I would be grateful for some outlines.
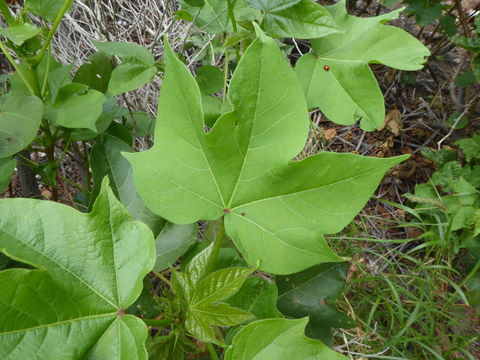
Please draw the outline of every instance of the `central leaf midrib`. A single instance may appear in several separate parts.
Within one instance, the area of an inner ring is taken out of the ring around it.
[[[153,167],[149,166],[148,167],[148,163],[144,163],[143,166],[148,169],[165,179],[171,183],[177,186],[183,190],[190,193],[194,195],[200,199],[205,201],[215,206],[216,207],[220,208],[219,204],[209,199],[194,191],[187,187],[183,186],[180,184],[175,180],[167,176],[162,172]],[[176,158],[167,153],[162,154],[171,158],[175,159]]]
[[[204,130],[202,129],[199,131],[194,127],[195,136],[199,144],[200,148],[200,152],[206,164],[215,185],[221,201],[224,209],[225,207],[225,202],[217,180],[207,155],[206,154],[205,143],[207,138]],[[182,102],[189,115],[192,124],[194,124],[195,115],[191,112],[193,107],[188,106],[187,102]],[[196,95],[201,99],[200,91],[197,84],[196,89]],[[203,107],[201,101],[199,101],[200,111],[203,118]],[[195,194],[200,198],[200,196],[192,191],[191,192]],[[217,206],[219,205],[211,201],[213,203]],[[181,62],[177,58],[176,61]],[[188,72],[188,70],[184,69],[185,70]]]
[[[246,206],[256,203],[286,196],[289,196],[316,190],[324,188],[341,183],[347,181],[355,179],[362,176],[367,175],[371,172],[372,173],[381,172],[381,170],[376,171],[369,171],[358,174],[357,175],[340,180],[331,183],[302,190],[285,193],[251,201],[240,204],[230,210],[235,210],[240,208]]]
[[[212,292],[202,299],[197,299],[194,297],[198,294],[193,295],[193,301],[192,306],[198,306],[203,304],[207,304],[208,306],[208,303],[213,304],[211,303],[219,302],[230,296],[227,296],[217,301],[212,301],[209,299],[214,298],[216,294],[222,293],[225,288],[231,287],[231,283],[235,282],[235,278],[234,280],[229,282]]]
[[[16,239],[19,243],[35,252],[41,256],[39,257],[44,257],[62,269],[66,272],[70,274],[89,289],[101,299],[111,306],[116,309],[117,305],[112,302],[107,298],[101,294],[101,292],[97,290],[90,284],[83,279],[77,274],[71,270],[47,255],[47,254],[43,253],[29,244],[18,239],[14,236],[0,229],[0,233],[5,234],[11,238]]]
[[[234,198],[244,170],[246,162],[249,152],[248,150],[250,147],[252,136],[253,129],[257,116],[258,105],[260,96],[260,87],[261,73],[263,66],[263,60],[258,68],[258,72],[257,76],[258,82],[256,83],[257,87],[256,95],[255,106],[252,122],[250,128],[247,146],[246,145],[245,151],[245,155],[243,158],[241,168],[238,174],[238,176],[228,204],[228,208],[231,208],[232,202]],[[262,48],[260,58],[263,59],[263,55],[265,47],[262,43]]]
[[[112,223],[112,210],[111,212],[112,207],[110,203],[110,200],[107,194],[107,197],[109,208],[108,218],[109,238],[111,241],[110,243],[112,247],[112,255],[113,269],[114,283],[117,297],[117,301],[119,305],[119,306],[123,306],[123,304],[121,304],[121,299],[119,290],[118,277],[116,263],[115,244]]]
[[[113,316],[114,318],[112,320],[114,323],[117,312],[113,312],[111,313],[106,313],[102,314],[90,315],[54,322],[26,328],[4,332],[0,332],[0,337],[6,335],[10,335],[18,333],[26,332],[44,328],[49,327],[59,326],[65,324],[86,320],[90,320],[109,317]]]
[[[266,233],[270,234],[273,237],[277,239],[283,244],[288,247],[295,249],[301,252],[304,252],[310,255],[312,254],[317,255],[319,254],[309,250],[299,247],[287,242],[280,237],[264,227],[258,223],[244,216],[242,216],[233,212],[234,215],[239,217],[239,218],[247,221],[253,224],[259,228]]]

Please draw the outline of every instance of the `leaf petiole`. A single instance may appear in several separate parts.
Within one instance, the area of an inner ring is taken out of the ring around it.
[[[218,255],[222,246],[222,244],[225,233],[224,219],[222,217],[222,220],[215,239],[211,255],[206,268],[205,274],[207,275],[212,272],[213,269],[217,260]]]
[[[3,42],[0,41],[0,49],[11,64],[16,71],[31,94],[34,95],[38,96],[38,95],[28,81],[25,75],[13,58],[6,47]]]
[[[227,0],[228,12],[228,16],[232,24],[232,28],[234,33],[237,33],[238,30],[234,12],[234,8],[236,4],[237,0]],[[237,64],[240,60],[240,55],[239,51],[238,44],[235,44],[235,52]]]
[[[206,343],[207,348],[212,358],[212,360],[219,360],[219,358],[212,344],[210,343]]]
[[[6,0],[0,0],[0,13],[2,14],[6,21],[9,26],[11,26],[13,23],[14,25],[15,20],[10,11],[7,5]]]
[[[172,323],[172,321],[168,319],[152,319],[142,318],[143,322],[148,326],[157,327],[166,327],[171,325]]]

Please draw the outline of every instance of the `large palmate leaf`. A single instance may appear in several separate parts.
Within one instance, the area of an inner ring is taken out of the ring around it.
[[[343,263],[329,263],[316,266],[299,273],[291,275],[278,277],[276,278],[279,291],[278,303],[278,307],[282,313],[290,317],[296,318],[309,317],[309,322],[306,329],[307,335],[321,340],[328,345],[331,345],[332,339],[330,328],[334,327],[341,328],[350,328],[356,326],[352,319],[335,308],[335,302],[342,292],[345,285],[346,274],[349,267],[348,263]]]
[[[307,338],[304,334],[304,330],[309,318],[295,320],[277,319],[262,320],[251,323],[237,333],[233,339],[233,343],[227,350],[225,354],[224,360],[269,360],[273,359],[280,360],[302,359],[303,360],[346,360],[347,358],[340,354],[335,352],[319,341]]]
[[[364,205],[387,170],[403,158],[384,159],[363,157],[351,154],[321,153],[299,162],[290,162],[302,149],[307,138],[309,121],[304,96],[293,72],[273,40],[259,32],[259,38],[253,42],[240,61],[229,86],[229,98],[234,110],[221,116],[209,133],[205,133],[200,91],[196,82],[187,69],[168,48],[166,55],[167,68],[160,98],[154,148],[142,153],[125,155],[132,164],[136,187],[146,204],[151,210],[174,223],[183,224],[202,220],[214,220],[224,216],[226,233],[231,237],[249,264],[256,266],[259,260],[261,270],[282,274],[296,272],[319,263],[342,261],[327,246],[321,233],[334,233],[343,229]]]
[[[69,207],[57,203],[27,199],[0,199],[0,249],[12,258],[34,266],[39,270],[12,269],[0,273],[0,359],[24,359],[147,359],[144,344],[148,331],[141,320],[125,313],[125,309],[135,301],[141,291],[143,278],[154,265],[154,247],[152,234],[146,225],[133,221],[108,187],[106,181],[92,212],[88,214],[83,214]]]
[[[0,97],[0,158],[5,158],[15,154],[30,144],[38,131],[43,114],[44,106],[41,100],[36,97],[28,95],[10,93]]]
[[[403,30],[395,27],[383,25],[383,23],[397,18],[401,9],[384,15],[368,18],[360,18],[349,15],[345,8],[345,0],[338,3],[326,8],[331,14],[336,23],[344,32],[332,34],[323,38],[312,40],[312,45],[315,55],[308,54],[301,58],[296,66],[297,74],[305,92],[309,108],[319,107],[326,116],[333,121],[344,125],[352,124],[360,119],[362,129],[369,131],[379,128],[384,123],[384,102],[381,92],[367,63],[378,63],[402,70],[419,70],[430,52],[421,42]]]
[[[308,38],[316,38],[335,33],[340,31],[329,13],[325,8],[310,0],[277,0],[273,1],[257,0],[246,0],[251,6],[265,12],[265,19],[264,26],[269,35],[276,37],[290,37],[307,39]]]
[[[221,301],[228,298],[237,292],[248,277],[255,270],[251,268],[232,268],[222,269],[206,275],[214,243],[195,256],[187,266],[184,273],[173,272],[172,286],[176,296],[180,298],[186,313],[185,327],[196,339],[206,342],[211,342],[222,345],[223,341],[222,335],[216,326],[231,326],[236,325],[252,318],[251,314],[239,308],[233,307],[226,303]]]

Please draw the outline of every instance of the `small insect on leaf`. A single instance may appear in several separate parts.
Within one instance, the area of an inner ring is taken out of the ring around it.
[[[325,71],[329,71],[330,70],[330,66],[328,65],[324,65],[323,68]]]

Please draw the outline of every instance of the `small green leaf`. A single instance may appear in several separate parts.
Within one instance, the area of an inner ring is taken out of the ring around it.
[[[97,48],[97,49],[110,56],[116,56],[127,61],[134,59],[143,64],[147,66],[154,66],[155,62],[153,56],[149,50],[139,45],[134,43],[122,42],[108,42],[92,41]]]
[[[139,196],[134,185],[130,165],[122,155],[122,152],[131,152],[132,148],[127,144],[121,140],[112,136],[106,135],[99,138],[96,143],[91,152],[90,159],[93,175],[94,185],[92,196],[92,205],[100,191],[104,177],[108,176],[113,191],[123,205],[131,215],[133,219],[141,221],[149,226],[156,236],[165,225],[165,220],[154,214],[148,210]]]
[[[46,107],[44,117],[56,124],[67,128],[78,129],[76,128],[89,129],[96,132],[96,122],[102,113],[103,109],[103,105],[107,100],[104,94],[95,90],[85,90],[89,88],[82,84],[69,84],[60,89],[54,105]]]
[[[173,18],[176,20],[184,20],[186,21],[191,22],[195,19],[194,18],[188,11],[182,10],[178,10],[174,12],[175,17]]]
[[[11,176],[14,171],[17,164],[16,160],[12,158],[7,158],[3,159],[0,159],[0,194],[4,192],[11,180]]]
[[[262,320],[251,323],[239,331],[233,339],[232,345],[228,347],[223,360],[269,360],[273,359],[280,360],[302,359],[303,360],[348,360],[345,356],[335,352],[319,341],[307,338],[304,334],[304,330],[309,318],[295,320],[279,319],[274,319]]]
[[[63,5],[66,0],[26,0],[25,3],[26,8],[32,13],[40,16],[49,21],[53,23]]]
[[[396,19],[400,9],[377,17],[362,18],[349,15],[345,8],[345,0],[326,8],[332,15],[337,24],[345,32],[330,35],[324,38],[312,40],[312,46],[316,55],[323,58],[351,61],[361,61],[369,63],[380,63],[397,69],[410,71],[421,69],[430,52],[421,42],[400,28],[384,25],[384,22]]]
[[[442,5],[441,0],[403,0],[408,6],[405,11],[410,14],[415,14],[417,24],[422,26],[426,26],[436,20],[441,16],[442,12]]]
[[[309,0],[305,0],[295,1],[288,0],[284,1],[276,1],[265,4],[265,1],[251,1],[256,8],[265,8],[265,29],[272,37],[291,37],[304,39],[319,38],[334,33],[341,32],[332,17],[326,9],[318,4]]]
[[[472,85],[475,84],[476,80],[474,73],[471,69],[459,75],[456,80],[455,83],[457,87],[464,88]]]
[[[450,37],[451,37],[457,34],[458,30],[456,23],[456,17],[449,13],[444,15],[440,18],[439,24],[440,24],[439,28],[440,32]]]
[[[456,130],[462,129],[468,126],[469,121],[467,117],[468,116],[463,115],[459,113],[455,113],[451,115],[450,115],[447,120],[446,122],[448,126]]]
[[[248,266],[244,259],[240,255],[236,249],[228,248],[221,248],[219,252],[216,260],[212,267],[211,271],[221,270],[222,269],[234,267],[244,267]],[[225,239],[224,242],[225,244]]]
[[[475,306],[480,306],[480,272],[477,272],[473,277],[468,280],[465,284],[468,290],[466,293],[466,295],[469,301],[470,305]]]
[[[296,71],[305,92],[309,108],[318,107],[324,112],[330,120],[340,124],[351,124],[361,119],[361,127],[365,130],[370,131],[380,128],[384,121],[384,100],[379,87],[372,72],[368,67],[367,63],[379,63],[402,70],[419,70],[430,52],[420,41],[401,29],[382,24],[398,17],[401,9],[375,17],[367,18],[360,18],[349,15],[345,8],[345,0],[341,0],[338,4],[326,7],[343,33],[335,33],[322,38],[312,40],[312,47],[316,56],[308,54],[301,58],[296,67]]]
[[[143,277],[152,269],[154,262],[154,247],[152,234],[144,224],[133,221],[109,189],[106,181],[91,213],[84,214],[59,203],[27,199],[0,199],[0,249],[9,256],[38,268],[39,270],[12,269],[0,272],[0,344],[0,358],[7,360],[32,358],[47,359],[76,358],[109,359],[148,359],[144,343],[147,336],[147,328],[140,319],[124,314],[124,310],[135,301],[141,291]]]
[[[201,92],[205,94],[214,94],[218,92],[222,89],[224,80],[224,76],[222,71],[218,68],[214,66],[208,65],[204,65],[197,69],[196,74],[196,80],[199,86]]]
[[[102,52],[98,52],[89,56],[87,60],[77,71],[73,79],[73,83],[79,83],[87,85],[90,88],[98,91],[104,93],[107,91],[109,82],[113,71],[112,58],[104,53]]]
[[[93,139],[102,134],[106,131],[114,120],[116,116],[117,112],[119,108],[116,104],[115,98],[111,96],[107,96],[107,101],[103,105],[103,109],[102,113],[96,121],[95,123],[96,131],[94,131],[87,129],[74,129],[70,134],[71,140],[76,141],[85,141]]]
[[[44,106],[41,100],[34,96],[11,93],[0,97],[0,158],[5,158],[15,154],[28,146],[35,136],[39,128],[43,116]]]
[[[459,46],[474,53],[480,51],[480,37],[475,37],[470,38],[462,37],[457,37],[454,39],[454,43]]]
[[[229,297],[239,290],[242,285],[254,269],[246,268],[230,268],[220,270],[212,273],[206,278],[197,283],[195,287],[194,293],[188,304],[188,310],[185,324],[188,331],[198,339],[205,342],[212,342],[221,345],[223,340],[219,332],[215,330],[212,326],[233,326],[252,318],[251,314],[241,309],[233,307],[225,303],[218,302]]]
[[[285,315],[294,318],[300,318],[308,316],[309,320],[306,331],[307,335],[320,340],[327,345],[331,345],[332,341],[331,328],[351,328],[356,326],[352,319],[335,308],[335,301],[340,297],[345,285],[346,274],[349,267],[348,263],[329,263],[320,265],[306,270],[300,273],[286,276],[281,276],[276,278],[279,291],[278,306],[279,310]]]
[[[250,319],[252,315],[240,309],[221,302],[237,292],[245,281],[255,269],[249,268],[229,268],[216,271],[205,277],[212,252],[214,243],[213,243],[191,259],[183,273],[177,272],[172,272],[172,288],[176,296],[180,301],[186,313],[185,325],[188,331],[197,339],[204,342],[211,342],[219,345],[223,345],[223,338],[217,326],[233,326]]]
[[[480,135],[476,134],[472,134],[474,135],[470,138],[462,139],[457,141],[456,144],[457,145],[461,148],[466,157],[467,162],[471,162],[474,159],[480,159]]]
[[[155,126],[155,120],[149,113],[138,111],[132,111],[132,112],[125,108],[122,108],[117,114],[118,117],[122,117],[125,121],[126,128],[130,130],[132,134],[136,137],[140,137],[148,135],[153,135]]]
[[[250,38],[253,34],[251,32],[243,31],[239,31],[241,32],[234,33],[229,35],[225,40],[225,41],[223,45],[225,47],[229,47],[234,45],[240,42]]]
[[[15,44],[15,45],[20,46],[26,41],[36,36],[41,33],[41,29],[32,24],[25,23],[6,28],[0,28],[0,34]]]
[[[233,306],[240,308],[254,315],[256,319],[279,318],[284,316],[277,310],[278,289],[275,282],[270,282],[264,279],[253,277],[246,280],[244,284],[236,294],[228,299],[226,302]]]
[[[221,99],[219,98],[208,95],[202,95],[201,100],[202,102],[202,106],[204,114],[204,121],[206,126],[212,127],[220,116],[222,115],[222,106],[223,104]]]
[[[204,6],[205,5],[205,1],[203,0],[184,0],[187,4],[191,6],[200,8]]]
[[[72,83],[71,78],[71,71],[74,65],[63,66],[55,67],[47,74],[44,75],[47,76],[48,94],[48,104],[55,104],[58,95],[61,88]],[[85,92],[89,89],[85,86],[73,85],[64,89],[61,95],[64,99],[65,98],[81,90]],[[62,101],[59,97],[58,102]]]
[[[301,2],[303,0],[247,0],[247,2],[250,6],[263,11],[267,12],[271,12],[280,11],[293,6]]]
[[[457,157],[456,156],[456,152],[448,149],[433,150],[430,148],[423,148],[421,152],[423,156],[432,161],[440,168],[441,167],[446,163],[452,161],[456,161]]]
[[[154,66],[146,66],[142,64],[135,64],[126,62],[119,65],[113,70],[107,91],[114,96],[119,95],[126,92],[135,90],[150,82],[157,73],[157,68]]]
[[[192,246],[197,236],[197,228],[196,224],[179,225],[168,223],[166,223],[159,234],[156,239],[156,253],[157,255],[154,270],[159,272],[164,270],[170,266]]]
[[[150,51],[138,44],[121,42],[103,42],[93,41],[94,45],[101,51],[110,56],[117,56],[124,61],[113,70],[108,87],[108,92],[114,96],[119,95],[125,92],[136,90],[150,81],[155,75],[157,71],[154,58]]]
[[[367,131],[372,131],[382,126],[385,116],[385,108],[383,95],[373,74],[367,63],[358,61],[347,62],[338,60],[318,58],[312,54],[306,54],[299,59],[296,66],[296,73],[306,95],[308,108],[319,107],[328,118],[338,124],[345,125],[351,125],[360,120],[361,129]]]
[[[228,8],[227,1],[223,0],[204,0],[204,4],[200,10],[198,4],[190,4],[191,1],[184,0],[180,0],[180,4],[182,9],[188,12],[195,18],[195,22],[202,30],[212,34],[216,34],[224,32],[231,33],[233,29],[229,18],[227,8]],[[257,20],[261,17],[259,11],[248,6],[244,0],[236,0],[234,8],[234,13],[236,21],[239,22],[246,20]]]

